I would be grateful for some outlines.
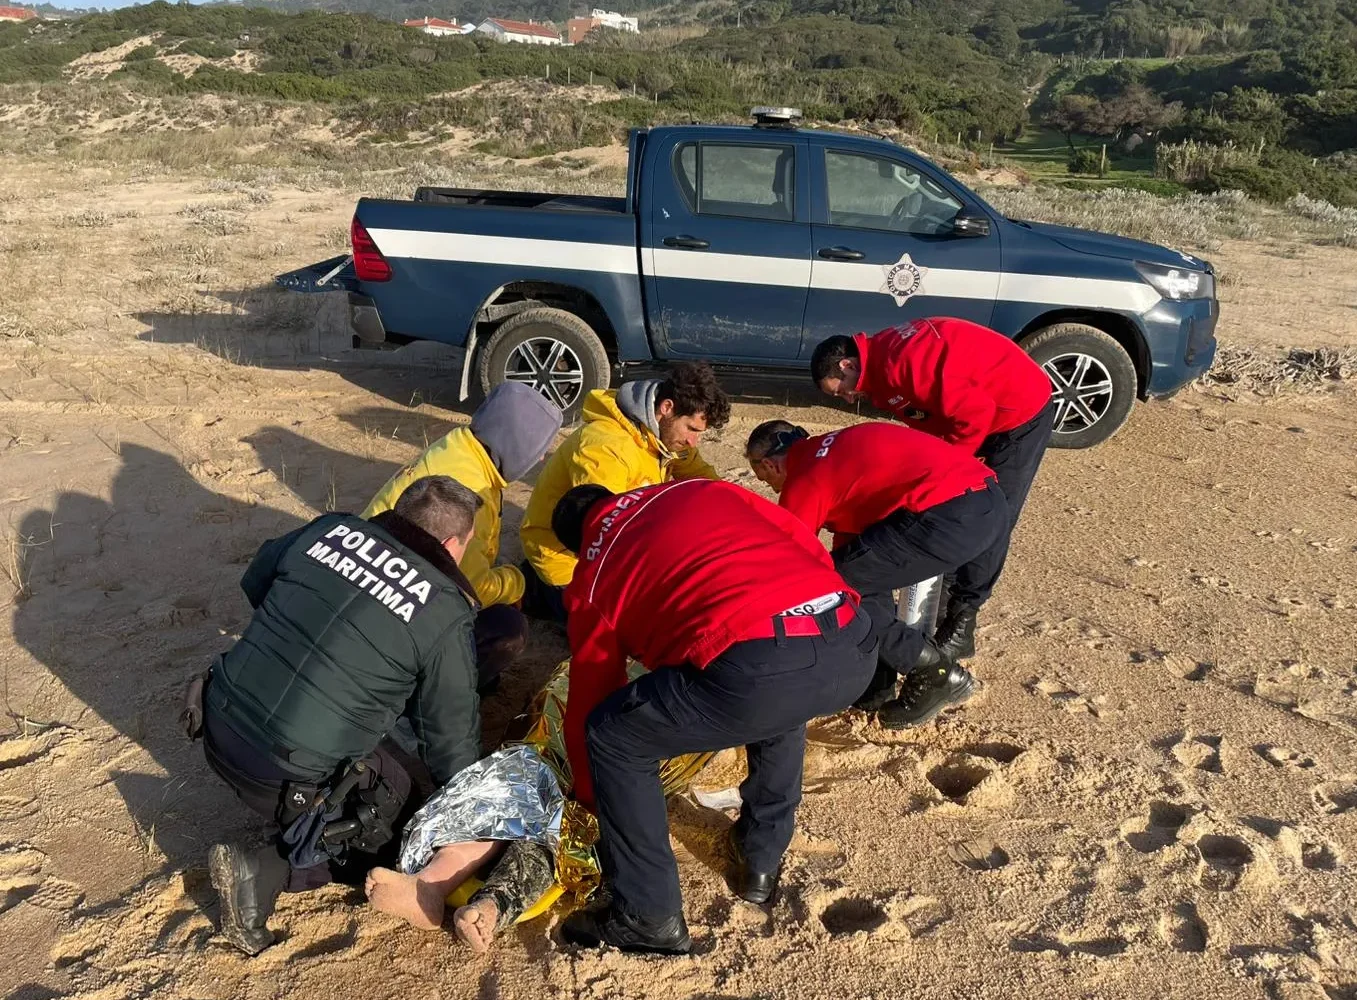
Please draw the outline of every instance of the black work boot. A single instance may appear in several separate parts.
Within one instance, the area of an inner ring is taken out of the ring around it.
[[[945,707],[963,702],[970,697],[974,686],[974,678],[963,666],[945,661],[931,667],[919,667],[907,675],[902,685],[900,697],[882,707],[877,716],[881,727],[888,729],[902,729],[920,725],[929,721]]]
[[[953,662],[973,657],[975,653],[975,631],[977,619],[977,609],[964,605],[951,606],[936,630],[935,639],[940,652]]]
[[[926,671],[950,665],[955,661],[945,656],[933,639],[927,638],[924,643],[919,656],[910,672],[906,674],[906,678],[920,671]],[[906,685],[902,685],[901,697],[904,696]]]
[[[569,944],[587,947],[598,947],[606,944],[627,952],[652,953],[664,955],[687,955],[691,948],[691,940],[682,913],[657,920],[644,918],[625,913],[610,901],[573,912],[565,919],[561,928],[563,939]]]
[[[900,676],[894,669],[879,661],[874,675],[865,692],[854,702],[852,707],[868,713],[876,711],[883,705],[895,697]]]
[[[771,872],[759,871],[750,867],[744,853],[742,837],[734,826],[730,829],[728,845],[730,855],[734,864],[730,877],[731,887],[737,896],[746,901],[759,905],[768,903],[777,888],[780,870]]]
[[[265,925],[287,880],[287,863],[271,846],[251,853],[237,844],[218,844],[212,846],[209,853],[209,868],[211,881],[220,898],[220,932],[229,942],[248,955],[256,955],[274,942],[274,936]]]

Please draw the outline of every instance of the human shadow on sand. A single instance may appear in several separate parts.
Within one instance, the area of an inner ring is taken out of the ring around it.
[[[200,745],[188,742],[178,723],[185,683],[229,647],[248,622],[252,612],[239,589],[239,579],[260,544],[302,524],[304,517],[216,493],[193,478],[172,455],[125,441],[109,499],[74,491],[61,492],[51,509],[30,512],[18,527],[21,537],[36,541],[23,553],[32,595],[15,607],[13,626],[17,642],[43,664],[71,694],[55,722],[97,734],[101,721],[144,750],[145,755],[113,751],[108,772],[140,835],[164,854],[167,871],[200,866],[209,843],[222,837],[256,835],[261,825],[205,765]],[[300,468],[331,467],[346,486],[342,499],[360,508],[398,465],[371,461],[322,447],[280,428],[265,428],[252,437],[263,467],[278,474],[284,453],[298,454]],[[532,681],[518,678],[485,704],[487,742],[495,744],[504,725],[532,692]],[[317,475],[292,488],[317,514],[325,507],[326,480]],[[546,635],[528,648],[543,664],[528,672],[542,673],[557,654],[559,640]]]
[[[463,403],[458,400],[461,376],[460,351],[425,341],[396,350],[357,350],[348,324],[346,298],[340,293],[302,295],[267,284],[241,289],[223,289],[200,292],[181,307],[141,312],[134,317],[149,328],[139,339],[149,343],[192,345],[237,365],[277,370],[318,370],[334,372],[352,384],[403,406],[430,403],[458,412],[470,413],[480,399],[475,393]]]

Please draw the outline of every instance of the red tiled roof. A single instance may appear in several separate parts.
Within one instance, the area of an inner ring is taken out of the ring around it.
[[[540,24],[497,18],[488,19],[507,32],[518,34],[555,38],[559,39],[559,33],[553,29]]]
[[[36,12],[32,10],[18,7],[0,6],[0,18],[19,20],[24,20],[36,17]]]
[[[420,18],[410,19],[403,22],[403,26],[412,27],[434,27],[452,29],[459,29],[460,25],[454,21],[449,21],[433,17]]]

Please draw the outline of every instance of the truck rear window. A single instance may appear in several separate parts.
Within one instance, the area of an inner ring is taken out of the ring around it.
[[[792,145],[778,144],[765,145],[709,143],[685,143],[677,148],[674,161],[676,180],[690,209],[698,214],[727,216],[787,222],[795,220],[795,150]]]

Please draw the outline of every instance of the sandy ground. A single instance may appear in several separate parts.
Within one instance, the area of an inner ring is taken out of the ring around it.
[[[453,378],[433,368],[412,372],[347,360],[334,306],[257,289],[274,273],[340,249],[352,202],[344,193],[271,188],[267,197],[205,188],[199,180],[11,161],[0,216],[7,270],[0,292],[0,693],[0,989],[16,1000],[57,998],[666,998],[1251,997],[1349,1000],[1357,996],[1357,701],[1357,421],[1351,389],[1263,397],[1212,389],[1137,408],[1128,427],[1103,449],[1050,454],[1033,493],[1006,576],[982,620],[976,699],[921,731],[890,735],[849,713],[813,725],[802,809],[779,900],[767,912],[731,899],[717,847],[729,817],[681,799],[670,810],[696,953],[685,960],[571,952],[558,942],[558,914],[515,930],[491,957],[475,958],[447,934],[421,934],[370,910],[343,887],[284,900],[275,919],[281,943],[250,961],[214,937],[215,903],[203,862],[211,840],[258,830],[174,726],[181,689],[248,621],[237,579],[258,544],[330,507],[358,509],[395,467],[465,416],[450,406]],[[1330,249],[1250,245],[1213,254],[1229,270],[1223,338],[1262,349],[1357,343],[1357,253]],[[706,450],[720,470],[740,475],[740,442],[756,421],[785,410],[818,429],[850,416],[794,391],[782,399],[744,397],[731,424]],[[565,651],[560,635],[542,630],[520,669],[486,705],[488,743]],[[720,787],[739,774],[727,757],[701,780]],[[511,489],[507,525],[516,526],[528,488]]]

